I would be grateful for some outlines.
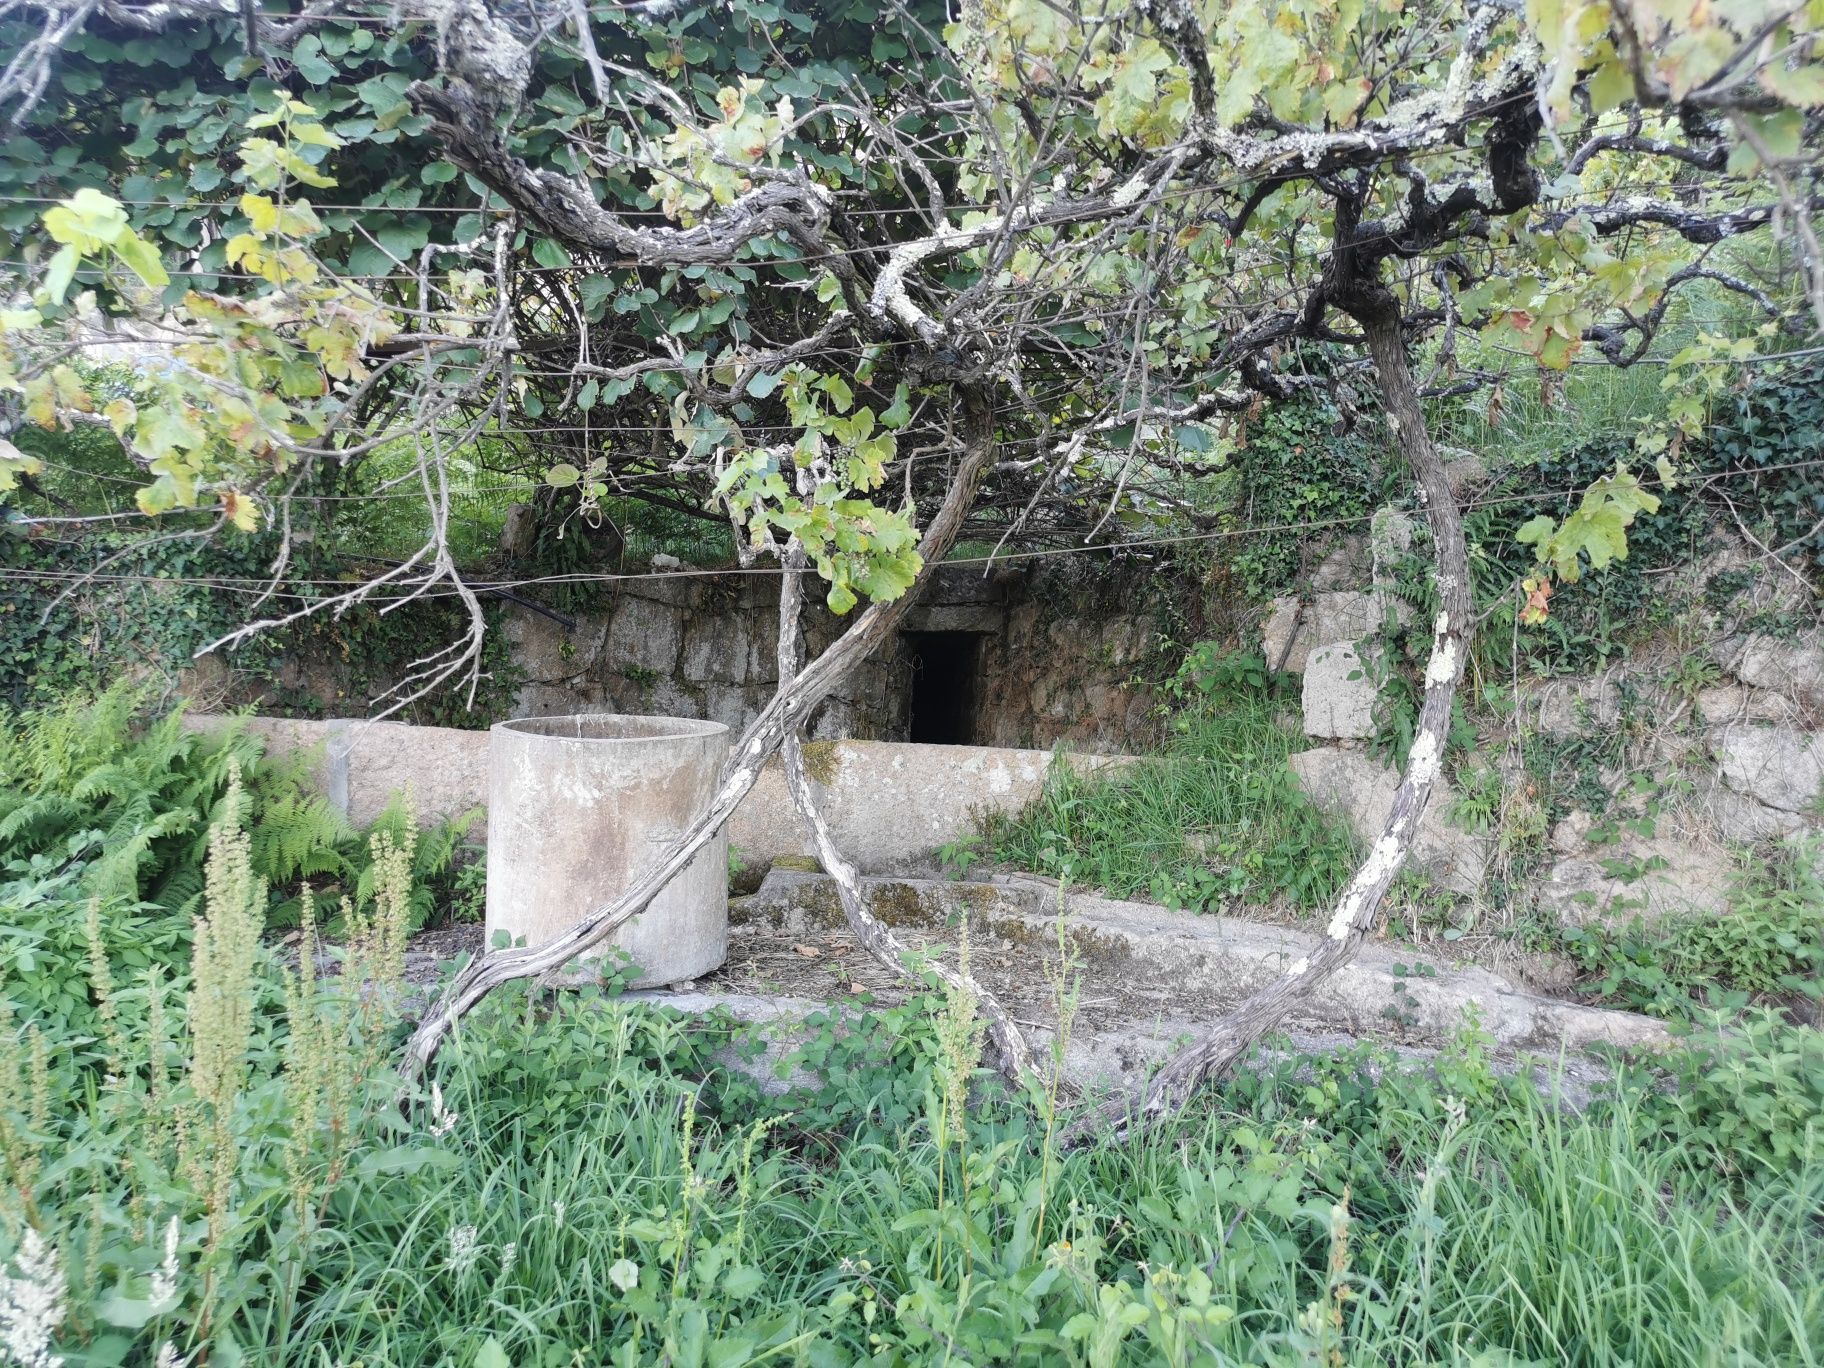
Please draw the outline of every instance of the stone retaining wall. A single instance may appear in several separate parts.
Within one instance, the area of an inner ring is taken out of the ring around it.
[[[1817,626],[1818,606],[1798,585],[1719,528],[1718,547],[1661,592],[1681,608],[1676,632],[1641,640],[1600,673],[1490,681],[1511,687],[1512,715],[1503,723],[1484,726],[1469,767],[1495,771],[1508,799],[1492,826],[1524,808],[1532,781],[1520,760],[1527,748],[1605,738],[1623,742],[1600,777],[1611,798],[1603,818],[1575,809],[1550,828],[1548,864],[1530,878],[1535,905],[1559,921],[1624,923],[1676,914],[1718,915],[1728,910],[1739,866],[1765,842],[1804,840],[1824,832],[1824,627]],[[1303,592],[1273,599],[1260,626],[1260,649],[1271,664],[1302,676],[1303,731],[1321,745],[1292,757],[1292,770],[1307,793],[1369,841],[1379,835],[1398,775],[1368,750],[1379,720],[1379,636],[1384,621],[1402,611],[1386,567],[1413,532],[1409,516],[1383,509],[1367,537],[1341,537],[1322,560]],[[1442,781],[1425,814],[1413,861],[1439,885],[1474,896],[1497,861],[1499,832],[1468,830],[1451,816],[1458,794]],[[1742,605],[1727,613],[1707,602],[1703,590],[1718,575],[1748,572]],[[1777,636],[1752,625],[1767,618],[1801,625]]]
[[[1045,748],[1064,741],[1074,750],[1114,753],[1143,749],[1155,728],[1152,694],[1132,681],[1156,625],[1117,576],[1101,584],[1056,570],[983,572],[977,565],[942,566],[902,625],[905,632],[958,632],[978,636],[980,647],[975,694],[969,708],[973,741],[996,746]],[[514,705],[519,717],[603,711],[706,718],[740,730],[767,704],[776,689],[777,581],[765,575],[706,574],[644,577],[624,583],[608,609],[577,615],[567,624],[510,604],[503,618],[515,665],[526,677]],[[813,738],[903,739],[907,734],[912,661],[897,638],[859,666],[812,718]],[[814,658],[848,623],[814,605],[804,618],[807,649]]]
[[[826,810],[842,847],[868,873],[888,873],[928,867],[940,847],[973,834],[980,811],[1015,811],[1040,793],[1053,752],[999,747],[939,746],[839,739],[807,746],[807,766],[827,794]],[[372,822],[396,793],[408,793],[420,821],[431,821],[487,806],[489,732],[356,720],[311,721],[254,716],[243,720],[248,730],[266,741],[269,753],[307,756],[313,785],[358,824]],[[760,869],[781,856],[808,856],[812,847],[786,792],[783,774],[775,759],[737,810],[729,827],[730,845],[739,859]],[[1058,758],[1083,772],[1131,763],[1131,756],[1071,755]],[[232,719],[198,714],[187,719],[194,728],[219,728]],[[485,822],[473,828],[477,840],[485,836]]]

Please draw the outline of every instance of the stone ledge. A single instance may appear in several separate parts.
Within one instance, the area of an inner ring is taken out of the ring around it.
[[[1013,812],[1038,796],[1054,760],[1086,774],[1133,764],[1132,756],[1058,753],[1015,748],[949,746],[833,739],[814,743],[812,773],[830,800],[825,804],[838,840],[864,871],[883,873],[931,866],[942,845],[975,835],[977,816],[984,811]],[[267,718],[244,718],[244,725],[275,753],[305,758],[309,782],[359,824],[373,821],[395,793],[410,791],[417,818],[426,823],[488,805],[489,732],[385,722]],[[737,810],[729,825],[729,841],[745,861],[764,865],[780,855],[808,855],[812,847],[788,795],[776,757]],[[201,730],[220,729],[233,719],[218,715],[190,714],[185,725]],[[478,823],[470,835],[483,840],[485,823]]]
[[[1442,1047],[1462,1024],[1465,1009],[1474,1007],[1498,1048],[1510,1052],[1662,1047],[1669,1037],[1663,1024],[1648,1017],[1541,997],[1482,967],[1452,965],[1419,951],[1372,943],[1363,947],[1356,960],[1297,1006],[1289,1027]],[[1064,928],[1084,965],[1086,999],[1115,993],[1126,1006],[1095,1025],[1128,1029],[1169,1018],[1205,1020],[1277,977],[1315,944],[1314,933],[1237,919],[1177,913],[1154,905],[1071,893],[1065,899]],[[868,881],[867,895],[876,914],[892,925],[948,936],[959,917],[968,917],[973,937],[1009,942],[1025,959],[1020,972],[1034,979],[1035,960],[1057,935],[1057,889],[1040,881],[1015,879],[990,884],[909,879]],[[826,927],[842,923],[833,883],[824,875],[774,870],[754,895],[730,907],[733,920],[801,919],[800,925]]]

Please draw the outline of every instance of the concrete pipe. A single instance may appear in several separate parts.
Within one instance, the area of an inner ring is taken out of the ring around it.
[[[729,748],[728,727],[719,723],[661,716],[586,714],[505,721],[492,727],[490,739],[486,927],[490,946],[499,930],[531,946],[564,933],[594,909],[617,898],[708,807]],[[661,892],[652,904],[591,954],[596,961],[612,947],[630,955],[639,972],[638,988],[692,979],[723,964],[727,947],[727,836],[723,831]]]

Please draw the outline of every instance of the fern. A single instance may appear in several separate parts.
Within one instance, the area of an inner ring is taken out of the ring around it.
[[[187,923],[201,900],[210,829],[220,825],[249,831],[253,874],[272,890],[266,914],[269,925],[295,922],[301,884],[351,888],[362,907],[372,902],[373,882],[367,837],[321,796],[310,792],[308,762],[302,757],[276,761],[263,758],[261,742],[237,722],[205,733],[185,726],[181,710],[147,718],[143,693],[122,684],[93,699],[71,699],[52,707],[15,713],[0,708],[0,865],[32,870],[30,894],[44,907],[81,905],[89,899]],[[415,845],[411,913],[415,926],[427,920],[475,813],[422,832]],[[401,839],[408,823],[406,809],[396,800],[374,825]],[[237,767],[244,783],[229,783]]]
[[[44,855],[79,864],[82,894],[177,912],[192,901],[206,850],[207,832],[228,791],[228,775],[235,762],[251,772],[258,768],[260,744],[237,725],[210,734],[186,728],[180,709],[149,721],[143,716],[144,692],[121,684],[92,699],[71,699],[52,707],[18,713],[0,709],[0,769],[9,783],[0,803],[0,865]]]
[[[256,875],[279,887],[304,879],[318,879],[326,875],[341,881],[352,872],[348,849],[356,843],[359,835],[345,817],[321,796],[292,791],[273,796],[265,802],[251,831],[253,865]]]
[[[414,930],[424,927],[435,910],[439,888],[453,872],[465,836],[482,814],[478,807],[442,821],[417,833],[414,847],[412,889],[409,901],[410,927]],[[402,796],[395,795],[370,828],[368,835],[385,829],[399,842],[414,821]],[[364,863],[356,882],[356,902],[363,907],[372,902],[374,891],[374,872],[371,863]]]

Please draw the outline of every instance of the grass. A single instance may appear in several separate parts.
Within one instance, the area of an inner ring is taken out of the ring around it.
[[[1569,1364],[1814,1363],[1824,1330],[1824,1235],[1814,1222],[1824,1171],[1813,1159],[1745,1190],[1718,1172],[1702,1145],[1663,1142],[1649,1094],[1623,1092],[1588,1115],[1483,1071],[1473,1040],[1434,1077],[1403,1074],[1365,1053],[1268,1067],[1199,1115],[1135,1141],[1046,1158],[1038,1117],[1022,1102],[992,1106],[949,1145],[920,1114],[920,1092],[933,1086],[926,1044],[871,1072],[878,1095],[857,1111],[823,1112],[815,1095],[788,1100],[784,1117],[738,1089],[716,1095],[671,1053],[681,1029],[642,1010],[611,1006],[561,1014],[525,1033],[492,1031],[453,1060],[444,1090],[463,1118],[447,1142],[460,1161],[374,1181],[350,1196],[351,1222],[316,1272],[321,1290],[275,1362],[413,1364],[624,1362],[1270,1364],[1333,1363]],[[877,1019],[856,1046],[911,1025]]]
[[[609,991],[507,987],[462,1024],[409,1115],[397,1109],[398,972],[413,880],[410,840],[372,852],[385,871],[371,933],[350,937],[349,978],[290,976],[257,932],[267,908],[234,776],[213,836],[195,957],[148,946],[156,966],[111,965],[94,917],[86,954],[41,966],[39,993],[0,983],[0,1341],[18,1360],[80,1368],[167,1363],[315,1368],[574,1368],[578,1365],[1191,1365],[1816,1363],[1824,1331],[1824,1034],[1755,1015],[1703,1033],[1654,1067],[1624,1067],[1582,1112],[1566,1104],[1554,1069],[1498,1077],[1474,1021],[1422,1072],[1370,1047],[1324,1057],[1259,1057],[1185,1115],[1131,1137],[1060,1152],[1058,1095],[1036,1086],[1013,1093],[976,1067],[980,1022],[967,995],[922,998],[859,1018],[812,1017],[776,1069],[796,1090],[772,1096],[732,1063],[762,1045],[730,1021],[626,1002]],[[1180,741],[1237,760],[1270,745],[1263,700],[1201,713]],[[1232,792],[1199,810],[1270,831],[1284,809]],[[83,1023],[43,1009],[50,998],[86,1001]]]
[[[1208,910],[1230,900],[1262,901],[1283,896],[1302,909],[1322,906],[1345,882],[1353,864],[1354,840],[1303,795],[1286,765],[1287,757],[1308,745],[1296,726],[1281,722],[1282,705],[1265,688],[1202,696],[1175,717],[1165,751],[1111,778],[1083,777],[1058,764],[1041,797],[1012,818],[991,818],[983,833],[996,859],[1125,897],[1140,894],[1180,907]]]

